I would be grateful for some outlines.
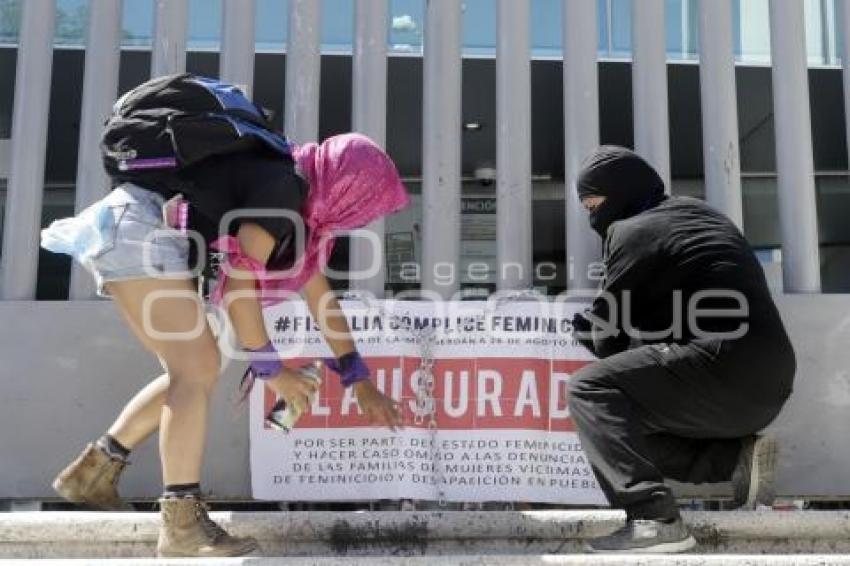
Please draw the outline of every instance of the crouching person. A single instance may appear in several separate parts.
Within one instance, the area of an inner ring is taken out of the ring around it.
[[[587,160],[577,182],[580,199],[589,212],[591,226],[604,240],[606,276],[600,293],[589,310],[572,321],[578,339],[601,359],[577,372],[570,381],[569,404],[582,444],[600,486],[612,507],[626,510],[627,524],[611,535],[591,541],[589,550],[597,552],[684,552],[696,544],[683,522],[666,478],[692,483],[733,481],[738,505],[771,504],[776,453],[775,440],[757,434],[775,419],[791,392],[796,365],[793,349],[766,284],[762,268],[739,230],[724,216],[697,199],[665,196],[663,181],[645,161],[627,149],[609,146],[601,148]]]

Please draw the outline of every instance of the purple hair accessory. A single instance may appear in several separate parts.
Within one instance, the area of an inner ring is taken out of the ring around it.
[[[167,158],[154,158],[126,160],[119,163],[119,169],[122,171],[129,171],[155,169],[170,168],[175,168],[178,164],[176,158],[165,157]]]
[[[369,380],[370,376],[370,371],[358,352],[355,351],[344,355],[337,359],[329,358],[324,361],[327,367],[339,375],[343,386],[347,388],[356,383]]]

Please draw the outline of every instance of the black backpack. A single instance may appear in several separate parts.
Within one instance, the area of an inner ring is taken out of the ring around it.
[[[103,164],[113,183],[134,182],[154,189],[179,182],[181,171],[209,157],[242,152],[261,150],[291,156],[291,146],[283,135],[275,131],[265,112],[251,101],[236,87],[216,80],[189,74],[180,74],[153,79],[127,92],[115,103],[112,114],[106,123],[101,142]]]

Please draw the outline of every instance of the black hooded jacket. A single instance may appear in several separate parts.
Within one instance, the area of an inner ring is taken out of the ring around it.
[[[606,200],[591,216],[591,223],[605,238],[604,258],[606,273],[600,293],[587,316],[592,322],[592,341],[585,342],[598,356],[605,357],[623,351],[635,343],[695,343],[713,353],[738,349],[755,363],[764,354],[778,367],[795,367],[793,350],[771,295],[761,266],[744,237],[729,219],[698,199],[665,196],[661,179],[643,159],[627,149],[609,146],[601,148],[587,161],[577,183],[580,196],[605,196]],[[731,312],[697,317],[695,325],[689,318],[691,301],[700,309],[723,309]],[[746,333],[739,339],[705,338],[710,333],[732,332],[746,327]],[[706,293],[721,293],[722,297],[710,296]],[[748,309],[747,313],[739,312],[742,305]]]
[[[665,199],[664,182],[653,168],[639,156],[626,148],[615,146],[602,146],[585,161],[577,181],[577,190],[580,199],[595,196],[603,196],[607,199],[590,213],[591,227],[604,239],[610,226],[616,221],[631,217],[655,206]]]

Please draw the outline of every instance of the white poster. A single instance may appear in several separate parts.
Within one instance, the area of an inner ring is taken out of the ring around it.
[[[571,338],[570,319],[583,305],[511,302],[500,305],[482,302],[429,303],[384,301],[369,308],[358,302],[342,303],[358,346],[380,389],[400,402],[407,427],[397,433],[369,426],[361,414],[351,390],[342,388],[336,375],[326,370],[321,389],[311,408],[289,435],[266,427],[263,417],[275,402],[273,393],[258,384],[250,396],[252,493],[259,499],[290,501],[331,501],[399,499],[462,501],[517,501],[580,504],[605,504],[581,447],[567,408],[566,389],[570,376],[593,358]],[[271,339],[291,367],[331,355],[303,303],[286,303],[265,311]],[[431,346],[433,388],[429,387],[422,361],[425,342]]]

